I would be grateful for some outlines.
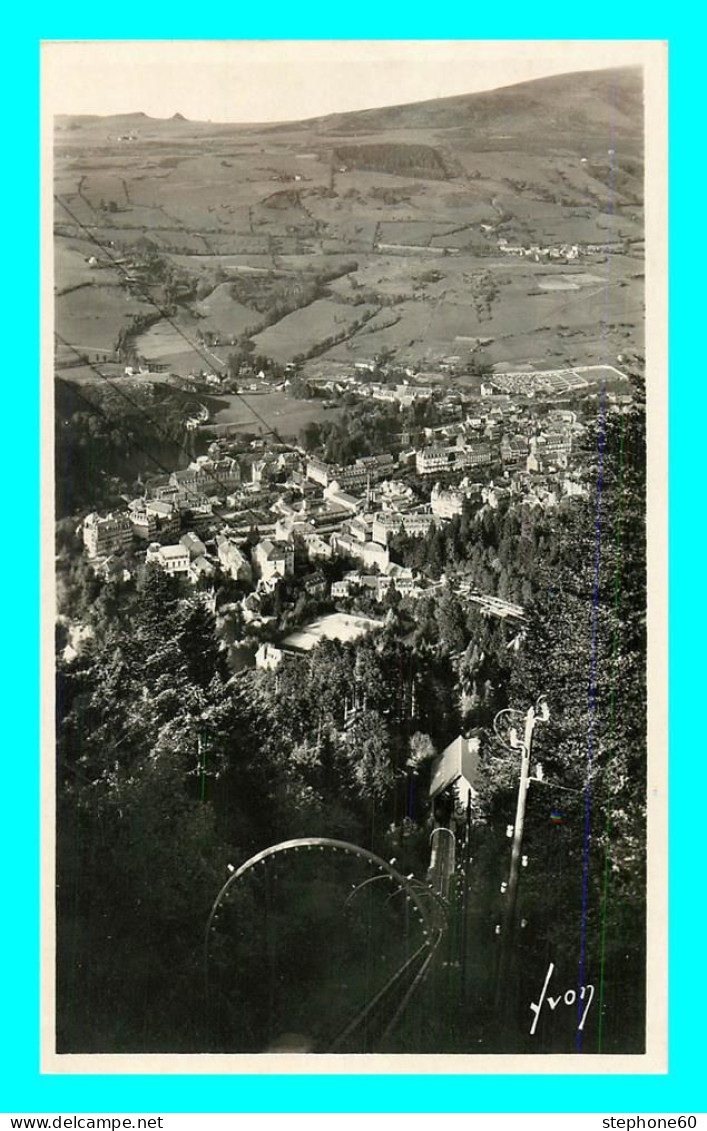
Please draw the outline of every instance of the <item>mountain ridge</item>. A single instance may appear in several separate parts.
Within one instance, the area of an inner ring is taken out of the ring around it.
[[[225,121],[217,122],[189,119],[178,112],[166,118],[153,117],[141,111],[109,115],[55,115],[56,125],[133,124],[141,121],[152,126],[163,125],[273,131],[279,129],[313,129],[326,134],[339,132],[348,135],[391,129],[446,129],[469,126],[484,129],[500,128],[501,124],[519,131],[547,122],[557,128],[570,131],[588,126],[612,127],[619,132],[639,135],[642,130],[642,72],[640,67],[624,67],[600,70],[568,72],[464,94],[364,109],[337,112],[303,119],[262,122]]]

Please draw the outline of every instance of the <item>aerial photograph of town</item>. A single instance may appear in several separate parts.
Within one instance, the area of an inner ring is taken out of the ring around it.
[[[345,61],[322,72],[349,85],[343,110],[301,111],[273,41],[268,58],[280,111],[259,119],[236,99],[197,120],[180,94],[192,84],[218,82],[195,44],[194,70],[162,67],[174,46],[153,43],[154,69],[174,111],[162,116],[124,84],[119,114],[92,103],[53,116],[51,185],[56,723],[55,782],[55,1038],[57,1054],[644,1054],[646,1047],[647,690],[644,69],[601,57],[580,67],[556,46],[552,69],[520,80],[502,58],[474,74],[485,44],[461,40],[454,49],[470,80],[439,96],[351,92],[351,68],[375,55],[375,45],[350,41]],[[323,45],[282,43],[283,59],[307,62]],[[233,59],[248,87],[248,44]],[[412,75],[416,45],[397,45]]]

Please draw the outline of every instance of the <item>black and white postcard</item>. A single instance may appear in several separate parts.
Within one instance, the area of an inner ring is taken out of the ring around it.
[[[666,135],[667,47],[658,41],[274,41],[53,41],[42,44],[43,178],[43,1071],[56,1072],[660,1072],[666,1070]]]

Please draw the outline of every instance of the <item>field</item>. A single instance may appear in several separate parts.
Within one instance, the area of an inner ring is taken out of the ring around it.
[[[172,322],[164,320],[156,323],[136,338],[136,346],[140,353],[150,360],[168,364],[172,372],[184,375],[213,367],[220,372],[217,355],[213,355],[203,346],[196,346],[197,322],[182,315]],[[190,342],[194,342],[194,347],[190,348]]]
[[[541,290],[552,291],[576,291],[580,289],[579,284],[570,277],[565,275],[538,279],[538,285]]]
[[[382,626],[382,622],[364,616],[335,613],[320,618],[293,632],[281,642],[284,647],[308,652],[324,639],[349,642],[369,631]]]
[[[119,329],[129,323],[133,314],[151,313],[152,308],[146,303],[130,295],[121,287],[113,285],[91,284],[59,294],[55,298],[55,315],[57,332],[79,350],[95,350],[112,351],[115,347]]]
[[[364,304],[355,306],[324,300],[317,300],[309,305],[288,315],[275,324],[253,338],[258,352],[265,354],[281,362],[286,362],[297,356],[305,353],[329,339],[349,334],[376,309]]]
[[[224,283],[218,285],[208,297],[196,304],[196,310],[200,317],[200,327],[224,335],[233,335],[240,337],[248,328],[258,324],[261,318],[257,311],[236,301],[230,294],[230,284]]]
[[[431,367],[448,354],[471,358],[477,339],[490,339],[485,351],[497,365],[590,363],[643,344],[642,114],[640,81],[631,71],[620,74],[621,110],[610,107],[606,76],[598,72],[530,83],[527,100],[504,91],[267,127],[155,120],[138,114],[114,119],[58,120],[55,139],[57,328],[76,345],[108,349],[146,304],[126,291],[125,274],[134,261],[156,254],[193,297],[180,299],[172,318],[192,342],[199,330],[218,336],[217,356],[225,357],[231,342],[249,336],[255,350],[281,363],[303,356],[346,365],[385,351],[400,364]],[[139,336],[138,350],[182,373],[209,364],[165,322]],[[525,247],[622,243],[622,253],[582,255],[572,262],[502,255],[502,242]],[[111,242],[104,267],[89,269],[85,260]],[[611,168],[607,145],[609,120],[613,133]],[[116,141],[126,131],[136,140],[127,144]],[[108,255],[130,265],[115,269]]]
[[[55,250],[55,263],[56,291],[63,292],[79,286],[117,285],[121,282],[119,272],[113,268],[106,266],[97,269],[89,267],[88,261],[97,249],[88,241],[79,241],[57,240]]]
[[[494,363],[572,364],[605,360],[608,349],[616,354],[626,348],[626,332],[638,346],[642,341],[642,292],[630,279],[639,262],[626,257],[614,256],[608,280],[603,265],[589,271],[509,259],[495,260],[460,256],[445,262],[441,279],[429,270],[406,275],[409,298],[384,308],[388,326],[378,331],[374,321],[342,345],[334,346],[322,356],[336,362],[350,362],[361,357],[369,357],[386,348],[393,349],[397,360],[409,365],[430,364],[448,355],[471,356],[480,340],[489,340],[483,351]],[[398,267],[397,277],[390,280],[390,290],[405,287],[405,273]],[[382,290],[381,271],[368,270],[370,285]]]
[[[301,431],[308,423],[337,419],[337,410],[324,409],[322,399],[300,400],[279,392],[252,395],[247,393],[239,395],[220,394],[216,397],[200,395],[199,399],[210,409],[212,425],[229,425],[229,430],[259,433],[264,430],[261,417],[284,438],[292,439],[297,437]]]

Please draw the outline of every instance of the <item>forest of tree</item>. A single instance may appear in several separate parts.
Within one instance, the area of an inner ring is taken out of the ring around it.
[[[396,405],[371,399],[357,400],[352,394],[349,403],[344,399],[345,408],[335,420],[310,422],[301,430],[300,441],[308,452],[317,452],[328,462],[345,465],[362,456],[386,453],[399,449],[402,435],[407,431],[419,431],[423,419],[428,426],[437,423],[437,416],[434,407],[420,403],[403,411]]]
[[[136,588],[108,582],[91,593],[90,618],[93,634],[74,660],[58,659],[58,869],[60,1042],[67,1048],[159,1047],[185,1050],[192,1041],[201,1047],[208,1036],[195,1030],[195,958],[208,907],[219,885],[225,860],[243,858],[264,845],[293,835],[328,834],[369,842],[372,806],[380,812],[380,826],[372,835],[379,846],[391,822],[402,820],[401,791],[412,735],[410,722],[401,728],[415,677],[422,709],[418,725],[441,737],[453,730],[454,705],[444,658],[433,657],[416,665],[391,635],[355,648],[323,643],[305,672],[287,667],[281,675],[247,672],[231,679],[214,633],[214,619],[198,596],[186,595],[155,567],[145,569]],[[345,688],[358,694],[361,708],[350,733],[342,730]],[[208,765],[200,784],[199,750],[208,749]],[[126,993],[127,960],[131,989]]]
[[[425,538],[411,537],[402,533],[395,535],[390,543],[392,556],[403,564],[421,571],[427,576],[436,580],[443,575],[463,579],[481,592],[523,605],[531,599],[540,570],[545,563],[551,564],[561,545],[556,532],[564,529],[564,513],[572,511],[574,505],[570,502],[558,512],[547,513],[542,509],[504,502],[496,509],[487,505],[479,508],[469,500],[463,514],[454,518],[444,526],[433,527]]]
[[[595,486],[589,501],[570,510],[555,535],[561,545],[552,565],[545,565],[536,586],[527,633],[511,676],[510,702],[525,706],[541,691],[549,698],[551,721],[538,731],[538,753],[548,782],[564,788],[537,785],[529,807],[528,845],[540,860],[559,856],[550,888],[541,872],[534,877],[528,894],[542,920],[548,954],[564,956],[569,971],[597,985],[596,1033],[602,1051],[611,1051],[630,1033],[631,1051],[642,1051],[645,1014],[646,912],[646,776],[647,772],[645,416],[641,404],[626,414],[610,414],[599,431],[589,473]],[[504,801],[502,787],[488,795],[492,813]],[[554,826],[546,818],[552,804],[562,811],[562,823]],[[500,764],[494,782],[499,786],[508,768]]]
[[[469,1003],[459,1038],[467,1052],[483,1039],[485,1050],[567,1051],[562,1034],[544,1031],[535,1047],[527,1038],[527,1001],[541,984],[549,957],[573,986],[582,975],[597,986],[597,1009],[585,1035],[587,1051],[597,1051],[601,1015],[603,1051],[637,1051],[642,1046],[645,939],[645,431],[642,407],[608,416],[601,434],[590,436],[587,451],[596,490],[588,500],[575,500],[549,522],[499,511],[449,524],[440,543],[422,543],[426,567],[462,569],[499,588],[504,568],[509,596],[521,596],[528,614],[522,632],[463,605],[450,588],[414,609],[413,631],[405,603],[390,602],[384,627],[351,645],[323,641],[308,657],[271,672],[230,672],[207,601],[150,565],[131,583],[99,581],[86,571],[72,579],[74,613],[92,628],[68,659],[60,635],[57,662],[57,904],[58,926],[57,995],[59,1051],[196,1051],[223,1047],[204,1014],[200,973],[203,928],[213,899],[225,877],[225,865],[291,836],[330,834],[391,856],[391,835],[401,867],[423,877],[428,860],[426,791],[431,758],[463,730],[481,735],[483,783],[473,825],[472,915],[475,952]],[[519,756],[492,739],[492,718],[507,705],[524,713],[540,694],[547,696],[551,721],[538,729],[534,757],[543,764],[545,783],[530,787],[520,909],[529,927],[519,937],[510,971],[510,996],[516,1024],[495,1030],[491,996],[501,882],[507,875],[506,827],[513,818]],[[240,987],[239,1010],[258,1012],[261,986],[247,978]]]
[[[338,264],[326,271],[289,273],[273,271],[266,274],[241,274],[229,279],[229,293],[234,300],[255,310],[262,317],[257,322],[257,329],[273,324],[294,311],[308,305],[317,299],[327,295],[327,284],[356,271],[358,267],[356,260]]]
[[[335,152],[336,160],[349,167],[365,169],[402,176],[416,177],[422,179],[446,179],[448,174],[442,157],[439,151],[433,147],[421,144],[406,144],[386,143],[384,144],[366,144],[339,146]]]
[[[55,393],[55,425],[56,429],[55,492],[57,517],[62,518],[93,506],[105,508],[120,504],[121,493],[132,488],[139,475],[153,475],[185,465],[188,461],[185,451],[184,397],[166,385],[114,385],[111,381],[86,387],[57,381]]]

